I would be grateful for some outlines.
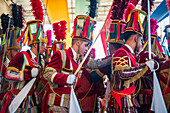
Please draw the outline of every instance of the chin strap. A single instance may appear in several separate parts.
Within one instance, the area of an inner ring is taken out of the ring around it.
[[[8,59],[11,61],[13,58],[12,54],[12,50],[10,50],[10,55],[11,59]]]
[[[137,36],[137,40],[134,52],[135,53],[135,57],[138,51],[137,50],[138,38]]]
[[[77,55],[77,59],[76,59],[78,63],[80,57],[79,50],[80,50],[80,46],[81,40],[79,40],[78,51]]]

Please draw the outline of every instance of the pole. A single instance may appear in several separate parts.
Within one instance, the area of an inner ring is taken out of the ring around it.
[[[5,52],[6,50],[8,37],[9,33],[9,29],[11,18],[9,16],[8,27],[6,34],[5,44],[4,49],[2,61],[0,73],[0,78],[2,75],[3,64],[4,62],[5,56]]]
[[[150,0],[148,0],[148,47],[149,55],[149,59],[151,59],[151,40],[150,27]]]

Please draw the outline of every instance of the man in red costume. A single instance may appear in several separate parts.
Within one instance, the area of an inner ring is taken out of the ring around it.
[[[1,112],[6,113],[4,112],[8,113],[9,111],[9,106],[10,104],[13,108],[16,108],[16,105],[11,105],[11,101],[18,95],[18,93],[22,91],[22,90],[26,85],[28,83],[34,78],[38,77],[39,73],[39,69],[41,66],[41,70],[43,69],[45,65],[45,61],[43,60],[42,56],[39,56],[39,59],[38,56],[39,54],[43,54],[45,52],[46,44],[46,40],[42,38],[40,42],[39,39],[32,40],[30,39],[28,43],[31,48],[31,49],[25,52],[18,52],[15,56],[10,62],[5,75],[5,78],[9,80],[10,81],[10,85],[9,90],[6,94],[2,103],[3,107],[1,111]],[[38,95],[36,91],[37,86],[37,82],[35,82],[32,88],[28,93],[26,97],[24,97],[24,100],[19,103],[19,107],[16,110],[16,112],[25,112],[36,113],[38,112],[37,107],[38,103],[39,105]],[[41,24],[41,21],[38,20],[28,21],[27,26],[34,24],[33,25],[37,24]],[[32,33],[29,29],[28,32],[33,35],[35,33]],[[21,35],[21,39],[22,37],[24,35]],[[39,65],[38,62],[38,58],[39,60]],[[42,46],[39,47],[39,44],[40,45]],[[40,35],[43,36],[43,34]],[[41,43],[41,44],[38,43],[42,42]]]
[[[4,79],[6,68],[6,66],[4,64],[3,62],[3,66],[0,78],[0,104],[2,100],[5,93],[6,93],[8,85],[8,82]],[[0,49],[0,70],[2,65],[2,61],[4,50],[4,43],[3,45],[1,41],[1,45],[2,45]],[[0,40],[3,40],[3,35],[0,35]],[[0,108],[1,110],[1,106]]]
[[[9,83],[5,78],[5,74],[7,66],[8,68],[9,63],[12,59],[21,49],[20,45],[16,42],[17,36],[15,35],[21,31],[21,29],[17,28],[10,28],[8,32],[8,37],[9,37],[7,41],[7,45],[5,54],[6,58],[5,56],[5,62],[3,62],[2,74],[3,78],[2,85],[1,93],[0,91],[1,99],[0,99],[1,101],[7,91],[8,89]],[[4,51],[4,47],[5,43],[2,47],[2,50],[0,52],[3,53]],[[0,65],[2,62],[1,60],[1,62]],[[3,57],[2,55],[1,57]],[[7,31],[6,32],[7,34]],[[14,33],[11,33],[12,32]]]
[[[69,48],[65,50],[60,50],[55,52],[51,59],[51,61],[47,66],[44,73],[43,77],[48,81],[48,83],[45,94],[43,100],[42,112],[48,113],[49,112],[54,113],[52,112],[59,113],[57,112],[64,113],[68,113],[69,111],[70,93],[71,89],[70,85],[74,85],[77,81],[76,85],[75,90],[81,86],[81,82],[80,78],[84,75],[81,75],[82,71],[79,71],[77,75],[74,75],[75,71],[77,70],[78,66],[81,61],[81,56],[84,56],[87,52],[91,34],[92,34],[94,21],[88,16],[82,15],[78,15],[75,19],[73,30],[72,39],[72,47]],[[92,25],[89,29],[89,24]]]
[[[154,68],[154,61],[147,61],[145,64],[138,66],[136,61],[135,54],[134,54],[136,50],[138,50],[141,46],[142,32],[143,34],[141,23],[138,23],[140,18],[136,19],[130,19],[130,20],[127,24],[125,33],[123,35],[123,39],[125,39],[125,44],[121,48],[117,50],[115,54],[113,55],[112,60],[114,67],[112,67],[111,86],[110,99],[109,97],[108,104],[108,112],[110,113],[117,112],[123,113],[121,112],[128,113],[133,113],[137,112],[137,111],[136,107],[139,106],[137,99],[136,101],[137,86],[136,82],[141,76],[146,75],[151,72]],[[140,16],[137,14],[142,13],[144,13],[138,10],[133,10],[131,13],[131,18],[135,18]]]

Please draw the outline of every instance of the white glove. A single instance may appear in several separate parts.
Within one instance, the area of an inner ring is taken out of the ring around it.
[[[150,69],[152,72],[154,69],[154,61],[152,60],[148,60],[146,63],[146,64]]]
[[[37,77],[39,70],[38,68],[32,68],[31,73],[32,78],[33,77]]]
[[[73,74],[72,74],[68,76],[67,79],[67,84],[73,84],[75,81],[76,76]]]

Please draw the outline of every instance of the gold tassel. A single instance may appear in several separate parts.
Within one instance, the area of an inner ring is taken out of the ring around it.
[[[131,83],[137,80],[145,74],[148,69],[148,67],[146,65],[144,69],[143,69],[136,75],[130,79],[126,81],[125,82],[123,86],[129,85]]]

